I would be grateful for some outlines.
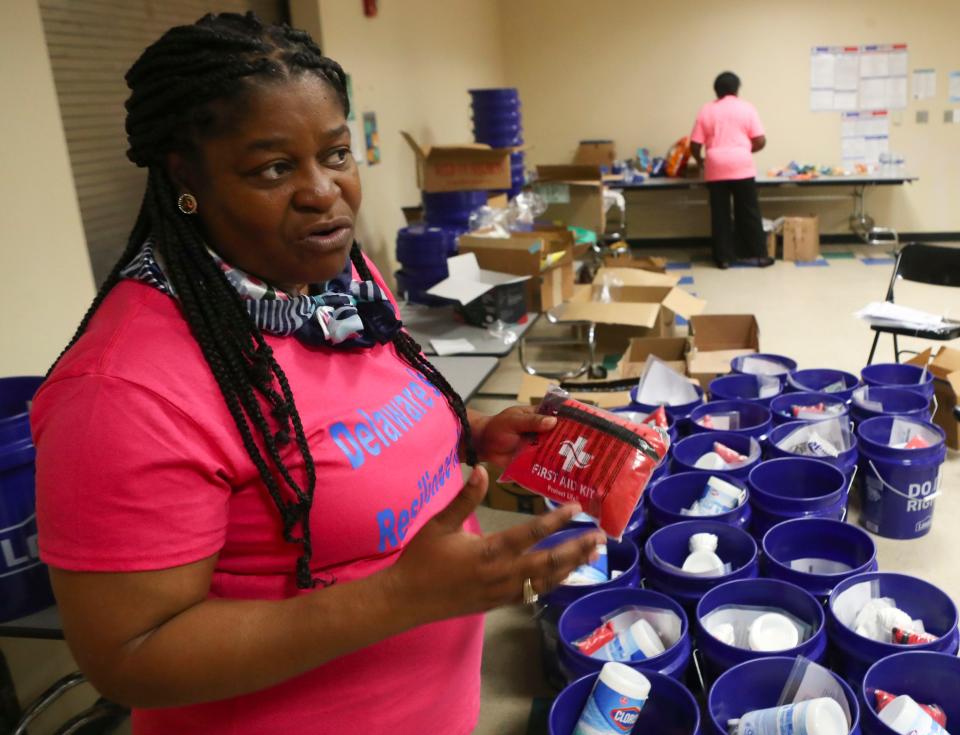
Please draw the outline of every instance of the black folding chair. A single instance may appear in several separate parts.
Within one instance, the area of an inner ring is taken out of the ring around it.
[[[898,278],[930,285],[960,287],[960,247],[956,247],[918,243],[907,243],[898,251],[886,297],[887,302],[894,303],[894,288]],[[949,329],[943,330],[925,330],[883,325],[871,325],[875,335],[867,363],[871,365],[881,333],[892,334],[896,361],[899,362],[901,353],[911,351],[899,349],[898,336],[906,336],[939,341],[948,341],[960,337],[960,322],[951,320]]]

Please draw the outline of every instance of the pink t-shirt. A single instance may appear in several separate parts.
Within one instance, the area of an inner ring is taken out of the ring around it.
[[[706,146],[706,181],[735,180],[756,177],[756,170],[752,155],[751,139],[765,135],[755,106],[733,95],[728,95],[704,105],[699,112],[691,136],[691,141]]]
[[[35,398],[32,416],[37,453],[37,508],[41,557],[48,564],[68,570],[122,572],[168,568],[220,554],[210,588],[210,597],[276,599],[298,594],[292,574],[302,547],[282,541],[280,517],[248,456],[214,378],[174,300],[146,284],[125,280],[112,290],[81,339],[64,358]],[[289,380],[316,464],[318,481],[311,517],[314,572],[333,574],[341,583],[364,577],[395,563],[406,542],[459,492],[462,482],[457,449],[459,424],[443,397],[387,345],[351,351],[306,346],[295,338],[266,337]],[[268,689],[223,701],[176,708],[134,710],[133,722],[136,735],[390,732],[395,735],[472,732],[479,713],[482,616],[470,616],[422,626],[326,664]],[[293,441],[284,451],[295,478],[303,475],[300,456]],[[479,530],[474,517],[467,529]]]

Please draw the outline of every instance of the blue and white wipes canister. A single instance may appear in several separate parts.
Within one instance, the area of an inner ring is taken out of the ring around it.
[[[649,695],[651,685],[648,679],[638,671],[624,664],[609,661],[603,667],[578,722],[573,731],[573,735],[624,735],[631,732]]]
[[[593,585],[608,581],[610,577],[608,556],[606,544],[601,544],[596,547],[597,559],[587,564],[582,565],[569,574],[562,584],[568,585]]]

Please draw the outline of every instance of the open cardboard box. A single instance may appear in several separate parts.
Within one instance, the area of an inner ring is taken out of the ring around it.
[[[417,160],[417,178],[419,189],[428,192],[440,192],[470,190],[486,190],[509,189],[511,185],[510,148],[493,149],[483,144],[469,144],[438,146],[422,146],[408,133],[401,130],[401,134],[413,150]]]
[[[672,274],[654,272],[642,269],[630,267],[603,267],[598,270],[593,282],[600,285],[605,283],[625,286],[648,287],[663,286],[672,287],[679,283],[680,277]]]
[[[607,268],[634,268],[662,274],[666,273],[667,258],[652,256],[637,257],[627,254],[626,255],[606,256],[603,259],[603,265]],[[625,243],[620,242],[612,244],[610,249],[616,249]]]
[[[623,356],[617,366],[619,378],[638,378],[642,375],[648,356],[653,355],[662,360],[666,365],[682,375],[686,375],[686,354],[689,348],[689,340],[685,337],[649,337],[647,338],[631,338],[627,351]]]
[[[947,445],[954,450],[960,450],[960,425],[953,413],[960,397],[960,350],[941,346],[927,368],[934,378],[934,390],[938,408],[932,420],[945,431]],[[932,350],[928,349],[907,362],[922,367],[930,358]]]
[[[537,166],[538,179],[533,188],[547,201],[547,211],[540,217],[547,221],[566,226],[573,226],[590,230],[601,236],[606,227],[602,174],[599,166],[560,165],[560,166]]]
[[[475,235],[460,236],[459,245],[460,254],[473,253],[481,268],[527,277],[526,289],[528,303],[532,309],[539,311],[552,309],[572,297],[574,289],[574,270],[572,248],[572,236],[568,231],[564,231],[569,237],[549,237],[535,233],[515,233],[509,238],[482,237]],[[548,264],[544,268],[544,261],[548,258]]]
[[[517,323],[527,312],[525,284],[529,277],[481,269],[474,253],[467,253],[447,259],[449,276],[428,290],[428,294],[458,302],[458,309],[467,323],[482,327],[489,325],[498,319],[508,323]]]
[[[607,289],[611,300],[607,303],[596,300],[605,287],[597,283],[591,286],[577,286],[570,301],[556,311],[560,322],[593,322],[596,326],[596,338],[598,353],[621,355],[626,351],[632,337],[669,336],[676,314],[688,319],[706,309],[706,302],[691,295],[682,289],[669,286],[615,286]]]
[[[700,382],[701,386],[706,390],[710,381],[719,376],[727,374],[731,371],[730,362],[734,357],[759,352],[759,326],[755,316],[751,314],[738,315],[697,315],[690,319],[691,336],[690,349],[687,355],[687,374]]]
[[[631,400],[629,390],[617,391],[584,391],[568,390],[572,398],[585,403],[608,409],[627,406]],[[522,378],[521,385],[517,398],[518,402],[523,405],[538,405],[552,386],[559,385],[557,381],[538,376],[533,376],[525,374]]]
[[[616,150],[614,142],[610,140],[587,140],[579,142],[577,150],[574,157],[573,165],[587,165],[611,167],[616,159]]]

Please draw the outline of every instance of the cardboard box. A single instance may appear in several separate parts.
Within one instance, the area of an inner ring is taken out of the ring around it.
[[[543,497],[530,492],[513,483],[501,483],[491,479],[485,499],[484,504],[493,509],[538,515],[547,512]],[[488,473],[491,478],[498,477],[502,470],[488,465]]]
[[[400,132],[414,152],[417,160],[417,181],[421,191],[432,192],[509,189],[511,185],[510,148],[493,149],[481,144],[472,144],[437,146],[421,146],[408,132]]]
[[[616,158],[616,150],[613,141],[606,140],[580,141],[573,162],[576,165],[591,165],[611,167]]]
[[[628,267],[604,267],[598,270],[594,280],[595,285],[606,283],[640,287],[645,286],[664,286],[671,287],[679,284],[680,276],[664,273],[659,273],[643,269]]]
[[[552,309],[573,296],[575,282],[572,248],[572,235],[565,230],[566,237],[553,237],[531,233],[514,233],[510,238],[495,238],[472,235],[462,235],[459,241],[460,254],[473,253],[481,268],[530,278],[525,285],[528,305],[532,310],[541,311]]]
[[[620,255],[616,256],[607,256],[603,258],[603,265],[607,268],[634,268],[662,274],[666,273],[667,258],[653,256],[637,257],[629,255]],[[614,243],[610,249],[615,249],[624,243]]]
[[[582,391],[568,390],[571,396],[576,400],[603,408],[614,408],[623,407],[629,404],[631,400],[629,390],[615,391],[602,391],[588,390]],[[557,381],[538,376],[525,375],[522,376],[521,386],[517,397],[518,403],[526,405],[537,405],[547,393],[551,386],[560,385]]]
[[[933,421],[945,431],[947,446],[955,450],[960,450],[960,424],[953,412],[960,399],[960,350],[942,346],[927,368],[934,378],[934,390],[937,406]],[[921,366],[925,365],[933,351],[929,349],[907,362]]]
[[[658,357],[679,374],[686,375],[686,355],[689,348],[689,340],[685,337],[652,337],[648,338],[634,338],[630,340],[627,351],[623,356],[617,366],[619,378],[639,378],[642,374],[647,358],[651,355]]]
[[[458,311],[467,323],[483,327],[499,319],[508,323],[516,323],[527,313],[526,286],[527,277],[481,269],[473,252],[447,259],[449,277],[428,290],[428,294],[458,302]]]
[[[819,227],[819,218],[815,215],[795,217],[784,217],[783,222],[783,259],[789,261],[799,261],[803,262],[817,260],[820,256]]]
[[[596,324],[596,340],[598,353],[620,355],[626,352],[632,337],[668,336],[676,314],[688,319],[706,309],[706,302],[693,296],[681,289],[669,286],[623,287],[612,287],[608,289],[611,301],[607,303],[595,300],[605,287],[596,283],[592,286],[576,286],[572,299],[557,311],[560,322],[586,321]],[[659,274],[645,274],[653,277]]]
[[[592,231],[600,235],[605,231],[606,225],[602,176],[599,166],[582,166],[565,165],[561,166],[537,166],[538,179],[533,188],[547,201],[547,209],[541,218],[555,224],[578,227]]]
[[[403,214],[407,225],[412,225],[422,223],[424,212],[422,205],[416,205],[418,206],[402,207]]]
[[[716,377],[727,374],[731,371],[730,362],[734,357],[759,352],[759,327],[755,315],[741,314],[743,315],[695,315],[690,320],[691,333],[690,350],[686,356],[688,376],[698,380],[703,388],[707,388],[710,381]]]
[[[767,253],[768,257],[776,259],[777,255],[777,232],[771,231],[766,233]]]

